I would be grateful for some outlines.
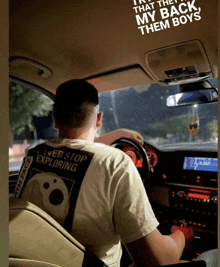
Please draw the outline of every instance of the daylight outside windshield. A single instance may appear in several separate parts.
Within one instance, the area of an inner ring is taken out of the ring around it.
[[[199,143],[204,145],[217,147],[218,135],[218,102],[213,103],[174,107],[166,107],[166,101],[167,97],[179,92],[179,86],[161,86],[157,84],[153,84],[151,85],[139,86],[108,92],[104,92],[100,94],[100,110],[104,112],[103,126],[99,133],[101,135],[116,129],[123,128],[132,129],[141,133],[145,141],[146,141],[156,146],[160,145],[185,144]],[[209,81],[213,87],[218,88],[218,79],[213,79]]]

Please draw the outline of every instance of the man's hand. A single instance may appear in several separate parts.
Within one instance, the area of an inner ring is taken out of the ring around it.
[[[180,231],[184,234],[186,243],[184,251],[191,251],[192,249],[192,247],[194,239],[194,232],[192,228],[193,227],[186,228],[188,227],[180,227],[175,225],[171,227],[171,232],[173,233],[179,230]]]
[[[181,257],[185,244],[185,240],[184,236],[182,232],[177,230],[176,232],[168,236],[166,235],[162,235],[158,229],[155,230],[143,237],[135,241],[125,244],[128,251],[136,266],[149,266],[149,267],[165,265],[174,264],[178,263]]]
[[[142,145],[144,144],[143,137],[137,132],[132,130],[124,129],[120,129],[117,131],[120,131],[121,136],[127,138],[131,139]]]
[[[111,145],[112,143],[118,139],[122,138],[126,138],[131,139],[135,141],[141,145],[145,144],[144,143],[143,138],[138,132],[132,130],[124,129],[119,129],[105,135],[98,137],[94,140],[96,142],[103,143],[107,145]]]

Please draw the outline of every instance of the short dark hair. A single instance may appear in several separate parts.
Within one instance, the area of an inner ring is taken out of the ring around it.
[[[94,110],[94,107],[98,105],[99,102],[97,89],[94,86],[83,80],[72,80],[65,82],[58,87],[56,92],[54,108],[54,113],[57,125],[59,126],[70,127],[76,128],[85,126],[88,120],[91,116]]]

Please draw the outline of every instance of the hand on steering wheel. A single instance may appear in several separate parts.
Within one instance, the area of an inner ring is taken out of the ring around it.
[[[139,172],[142,178],[143,183],[145,183],[146,179],[149,175],[151,170],[149,161],[148,156],[143,146],[140,145],[140,144],[133,140],[125,138],[120,138],[112,143],[112,146],[121,149],[124,145],[128,144],[133,147],[137,150],[138,150],[141,156],[142,160],[142,167],[140,171],[139,169]]]

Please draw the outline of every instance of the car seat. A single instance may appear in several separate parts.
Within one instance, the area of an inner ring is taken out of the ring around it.
[[[63,267],[106,266],[104,263],[93,255],[89,254],[82,245],[48,214],[35,205],[27,201],[26,201],[12,197],[9,200],[9,267],[23,266],[56,267]]]
[[[25,259],[13,258],[9,258],[9,267],[62,267],[54,264],[53,264],[45,262],[33,260]]]

